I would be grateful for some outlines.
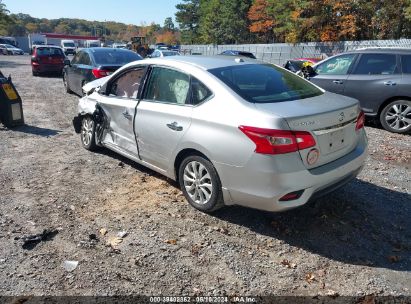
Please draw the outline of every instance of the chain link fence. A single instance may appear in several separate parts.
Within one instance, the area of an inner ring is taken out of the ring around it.
[[[182,54],[205,55],[209,56],[219,54],[226,50],[233,50],[251,52],[259,59],[266,62],[282,65],[289,59],[298,58],[323,58],[340,53],[361,48],[374,47],[392,47],[411,48],[411,39],[402,39],[400,40],[380,40],[358,41],[332,42],[318,42],[294,44],[279,43],[277,44],[252,44],[230,45],[182,45],[181,50]]]

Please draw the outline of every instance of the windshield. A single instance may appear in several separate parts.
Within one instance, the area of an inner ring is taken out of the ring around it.
[[[246,100],[253,103],[272,103],[307,98],[321,95],[322,91],[304,79],[290,72],[284,70],[276,66],[268,64],[248,64],[250,65],[232,66],[208,70],[209,72],[221,80],[234,91]]]
[[[64,55],[61,49],[57,48],[39,47],[37,47],[36,52],[37,55],[40,56],[64,56]]]
[[[143,59],[138,54],[130,51],[118,50],[112,49],[114,50],[107,50],[109,49],[93,53],[94,57],[94,59],[97,65],[123,65],[130,62]]]
[[[75,44],[73,43],[63,43],[64,47],[75,47]]]

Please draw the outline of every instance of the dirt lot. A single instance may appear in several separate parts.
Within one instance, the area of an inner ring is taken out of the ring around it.
[[[411,140],[410,135],[395,135],[373,127],[367,127],[370,144],[370,154],[365,169],[358,178],[340,190],[304,207],[286,213],[274,214],[238,207],[225,208],[211,216],[199,212],[190,207],[174,183],[109,151],[91,153],[81,147],[79,136],[74,133],[71,120],[76,113],[78,97],[64,93],[62,80],[58,77],[32,77],[28,56],[0,56],[0,69],[5,74],[11,74],[24,103],[25,126],[10,130],[0,126],[0,295],[120,295],[133,294],[156,295],[265,295],[269,294],[286,295],[411,295],[411,198],[410,194]],[[65,260],[78,261],[77,269],[68,272],[62,265]],[[45,231],[41,241],[28,243],[26,237]],[[119,240],[113,237],[123,231],[128,233]]]

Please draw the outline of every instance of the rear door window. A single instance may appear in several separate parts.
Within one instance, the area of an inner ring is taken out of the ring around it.
[[[353,62],[356,56],[355,54],[343,54],[345,55],[338,56],[330,59],[320,64],[315,68],[315,72],[320,75],[344,75],[348,74],[349,69]]]
[[[395,54],[362,54],[358,64],[353,74],[362,75],[389,75],[397,73],[397,59]]]
[[[177,104],[186,104],[190,102],[189,94],[190,88],[190,78],[187,74],[171,69],[159,67],[154,67],[151,72],[149,79],[145,96],[145,99],[166,103]]]
[[[317,96],[323,94],[321,90],[306,80],[292,73],[273,65],[265,64],[247,64],[249,65],[231,66],[209,70],[209,72],[218,78],[231,88],[235,92],[248,101],[254,103],[268,103],[281,102],[291,100],[302,99]]]
[[[405,74],[411,74],[411,55],[403,55],[402,57],[401,55],[402,68],[402,72]]]
[[[206,100],[213,95],[213,94],[210,89],[209,89],[200,81],[194,77],[192,77],[191,80],[191,88],[192,100],[192,104],[196,105]]]

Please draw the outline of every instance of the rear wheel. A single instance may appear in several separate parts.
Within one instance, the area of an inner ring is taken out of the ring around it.
[[[95,122],[92,118],[91,116],[85,116],[82,118],[81,131],[80,133],[81,137],[81,141],[84,148],[91,151],[95,151],[97,148],[97,146],[95,142]]]
[[[398,133],[407,133],[411,131],[411,101],[407,100],[396,100],[386,105],[381,112],[380,117],[380,121],[384,129],[391,132]]]
[[[208,160],[200,156],[194,155],[184,159],[179,168],[179,183],[185,197],[192,206],[197,209],[204,212],[212,212],[224,206],[220,180],[216,171],[212,163]]]
[[[32,71],[32,75],[34,76],[38,76],[39,74],[39,73],[33,70]]]

